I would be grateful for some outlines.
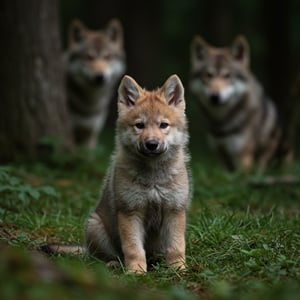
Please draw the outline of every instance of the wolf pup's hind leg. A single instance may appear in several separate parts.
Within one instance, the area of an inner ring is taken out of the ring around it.
[[[86,246],[89,253],[107,262],[111,265],[115,264],[111,262],[117,261],[118,255],[117,251],[113,246],[110,238],[101,219],[101,218],[98,214],[94,212],[89,218],[87,223],[86,234]]]

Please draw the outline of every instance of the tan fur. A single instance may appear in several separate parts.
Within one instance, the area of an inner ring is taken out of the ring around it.
[[[147,270],[146,255],[144,248],[143,242],[141,237],[143,234],[143,230],[142,217],[137,214],[132,215],[120,212],[118,214],[118,229],[122,246],[122,250],[124,255],[125,263],[126,267],[129,272],[144,272]]]
[[[112,19],[103,30],[90,30],[78,20],[74,20],[70,25],[69,40],[69,46],[65,54],[66,76],[68,99],[69,109],[72,122],[75,141],[79,144],[85,145],[94,149],[97,144],[99,136],[104,126],[109,109],[110,100],[115,90],[115,86],[117,82],[124,73],[125,69],[125,54],[123,44],[123,31],[120,22],[116,19]]]
[[[143,89],[129,76],[124,77],[119,88],[117,132],[116,139],[116,150],[104,184],[100,202],[88,220],[86,232],[86,241],[89,252],[106,261],[113,261],[119,258],[123,260],[128,272],[142,273],[147,271],[147,258],[162,252],[171,266],[181,269],[185,268],[185,235],[186,213],[190,195],[190,184],[186,165],[188,157],[185,151],[188,140],[187,125],[185,110],[184,90],[179,78],[173,74],[161,88],[155,91],[147,91]]]
[[[284,128],[280,122],[279,113],[272,101],[265,95],[262,87],[250,70],[249,46],[244,36],[238,36],[230,47],[214,47],[210,45],[200,37],[196,35],[191,46],[191,75],[190,86],[197,99],[203,113],[211,146],[218,154],[228,169],[233,170],[240,168],[249,170],[256,164],[261,172],[276,159],[281,165],[290,160],[292,149],[287,146],[285,139]]]

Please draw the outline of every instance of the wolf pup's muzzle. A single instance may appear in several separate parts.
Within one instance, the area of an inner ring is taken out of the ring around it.
[[[166,146],[165,148],[164,143],[160,143],[158,140],[154,139],[149,139],[151,140],[146,140],[140,143],[138,148],[139,152],[145,155],[149,155],[149,156],[162,154],[163,153],[166,151]]]

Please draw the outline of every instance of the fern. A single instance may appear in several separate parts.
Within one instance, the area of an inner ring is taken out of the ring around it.
[[[58,197],[58,193],[56,191],[53,187],[47,185],[41,186],[33,186],[27,183],[20,177],[15,176],[13,167],[0,166],[0,198],[5,200],[9,199],[10,200],[16,200],[24,204],[28,204],[32,200],[40,200],[42,196]]]

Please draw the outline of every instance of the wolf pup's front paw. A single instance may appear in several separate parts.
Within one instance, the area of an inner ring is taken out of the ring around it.
[[[176,270],[183,271],[187,270],[186,269],[186,265],[185,261],[181,260],[180,261],[172,262],[174,263],[169,263],[172,268]]]
[[[138,275],[142,275],[146,273],[147,271],[147,267],[146,262],[141,262],[135,261],[137,262],[132,262],[127,265],[126,268],[127,269],[127,273],[131,274],[133,273]]]

